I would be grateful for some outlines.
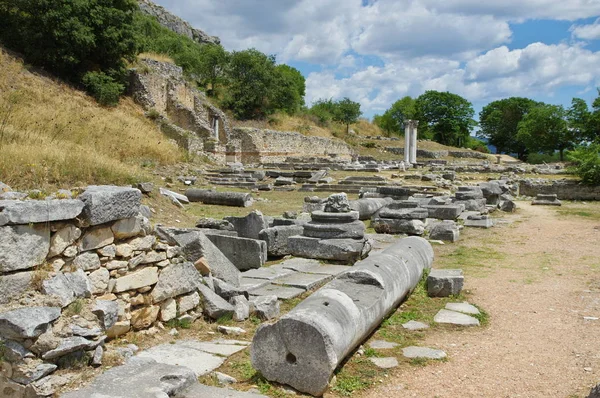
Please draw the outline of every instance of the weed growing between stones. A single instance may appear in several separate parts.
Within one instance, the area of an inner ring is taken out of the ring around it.
[[[65,313],[68,316],[79,315],[82,311],[85,304],[85,300],[80,298],[78,299],[77,299],[73,302],[66,308]]]
[[[170,328],[181,329],[190,329],[192,324],[192,323],[189,319],[183,318],[185,319],[179,319],[175,318],[171,320],[169,320],[166,324],[166,326]]]

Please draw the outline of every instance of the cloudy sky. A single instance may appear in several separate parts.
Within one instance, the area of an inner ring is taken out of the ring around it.
[[[307,105],[318,98],[350,98],[361,103],[364,115],[370,117],[385,110],[396,100],[406,95],[415,97],[427,90],[451,91],[472,101],[477,112],[490,101],[510,96],[524,96],[547,102],[569,106],[572,97],[580,97],[590,102],[596,97],[596,87],[600,87],[600,0],[220,0],[154,0],[159,4],[190,22],[193,26],[220,37],[226,50],[239,50],[253,47],[263,52],[276,55],[278,61],[297,67],[307,79]]]

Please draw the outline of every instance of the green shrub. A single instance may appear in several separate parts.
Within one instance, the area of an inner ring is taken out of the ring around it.
[[[102,72],[88,72],[83,77],[82,82],[86,88],[89,94],[93,96],[101,105],[108,106],[115,106],[118,104],[120,95],[124,90],[124,86],[116,81],[108,75]]]
[[[583,183],[591,185],[600,185],[600,143],[595,143],[588,146],[582,146],[571,152],[568,155],[569,160],[575,163],[574,171],[581,179]]]

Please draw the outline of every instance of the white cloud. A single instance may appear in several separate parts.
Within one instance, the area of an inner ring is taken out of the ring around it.
[[[419,58],[408,61],[388,62],[382,67],[369,67],[346,78],[337,80],[331,72],[309,74],[307,81],[308,102],[321,98],[339,98],[348,96],[360,102],[366,112],[380,112],[388,108],[390,104],[406,95],[417,96],[427,90],[450,91],[465,97],[474,102],[484,102],[507,96],[521,96],[532,97],[551,94],[556,89],[568,86],[590,87],[600,82],[600,70],[596,67],[600,62],[600,52],[593,52],[577,45],[571,46],[566,44],[550,45],[534,43],[522,49],[510,50],[504,46],[496,48],[473,59],[463,66],[458,62],[440,58]]]
[[[574,38],[585,40],[600,40],[600,18],[592,24],[582,25],[575,25],[571,26],[570,30]]]

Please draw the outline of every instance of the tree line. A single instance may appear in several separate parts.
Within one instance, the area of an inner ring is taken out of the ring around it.
[[[459,95],[448,92],[427,91],[417,98],[405,97],[397,101],[381,115],[374,115],[374,123],[389,134],[403,134],[404,120],[413,119],[419,120],[419,134],[421,138],[431,139],[442,144],[454,146],[468,146],[473,143],[471,135],[475,127],[479,126],[478,136],[497,148],[497,153],[507,153],[516,154],[520,160],[526,160],[530,153],[558,153],[562,161],[565,151],[580,145],[600,139],[600,91],[590,110],[586,102],[580,98],[574,98],[570,107],[566,109],[559,105],[548,104],[521,97],[512,97],[491,102],[480,111],[478,124],[474,119],[474,111],[471,103]]]
[[[137,55],[143,52],[152,52],[169,56],[182,68],[189,79],[195,82],[223,107],[230,110],[238,119],[250,119],[261,118],[278,111],[294,113],[304,107],[305,79],[297,69],[284,64],[277,64],[274,56],[264,54],[254,49],[228,52],[218,45],[197,43],[162,26],[152,17],[140,13],[136,0],[0,0],[0,42],[7,47],[22,54],[28,63],[44,69],[70,82],[83,87],[103,105],[115,105],[127,86],[127,66],[135,61]]]

